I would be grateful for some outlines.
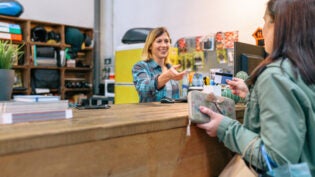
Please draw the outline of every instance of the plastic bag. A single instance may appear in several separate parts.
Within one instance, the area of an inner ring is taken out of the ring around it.
[[[308,166],[307,163],[291,164],[287,164],[277,167],[272,168],[272,163],[270,157],[268,156],[266,151],[264,145],[262,145],[261,150],[262,153],[265,161],[266,161],[268,168],[268,172],[265,173],[267,174],[263,174],[262,177],[312,177]]]

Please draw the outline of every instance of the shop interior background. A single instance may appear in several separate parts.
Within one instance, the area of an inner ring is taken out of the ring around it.
[[[239,1],[231,0],[223,0],[219,1],[209,0],[148,0],[86,0],[82,1],[72,0],[56,0],[53,2],[49,0],[18,0],[24,7],[24,13],[20,16],[23,18],[81,26],[91,27],[95,27],[94,16],[94,4],[99,1],[101,2],[100,27],[100,65],[103,66],[105,57],[114,59],[115,50],[122,44],[121,40],[124,34],[128,29],[138,27],[150,27],[165,26],[168,28],[174,44],[179,38],[192,36],[205,35],[222,31],[239,31],[239,41],[252,44],[256,44],[252,35],[255,30],[263,25],[263,16],[267,0],[243,0]]]

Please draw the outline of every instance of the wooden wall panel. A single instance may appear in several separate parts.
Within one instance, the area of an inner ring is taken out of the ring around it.
[[[202,130],[192,126],[191,131],[191,136],[186,136],[186,128],[178,128],[167,130],[108,139],[104,140],[46,149],[24,152],[10,155],[0,156],[0,162],[1,176],[8,177],[195,177],[208,177],[217,176],[224,166],[232,156],[232,153],[223,146],[223,144],[218,142],[217,138],[211,138]]]

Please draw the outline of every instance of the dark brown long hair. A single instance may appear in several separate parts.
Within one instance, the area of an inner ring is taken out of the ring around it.
[[[259,76],[266,67],[269,64],[279,59],[288,58],[296,68],[295,73],[295,77],[299,72],[304,82],[308,85],[315,84],[315,0],[268,0],[266,12],[274,21],[274,30],[273,51],[253,72],[247,82],[250,85],[254,84]]]

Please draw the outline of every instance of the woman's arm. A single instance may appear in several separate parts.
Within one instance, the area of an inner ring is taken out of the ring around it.
[[[186,71],[178,72],[176,69],[180,68],[180,65],[174,65],[176,66],[172,66],[165,72],[160,74],[162,75],[159,75],[158,80],[158,84],[157,84],[159,89],[165,86],[166,83],[170,80],[179,80],[183,79],[183,76],[187,73]]]
[[[211,129],[217,129],[214,136],[217,136],[231,150],[240,154],[243,154],[247,146],[253,139],[257,138],[254,144],[245,153],[245,159],[255,166],[261,169],[265,169],[265,164],[261,155],[260,150],[261,144],[264,143],[269,156],[279,165],[289,162],[294,163],[298,162],[301,155],[306,130],[305,121],[305,116],[301,104],[301,100],[307,99],[306,95],[287,77],[279,73],[270,74],[262,74],[256,84],[254,93],[251,93],[251,99],[247,106],[248,111],[247,116],[249,124],[247,128],[235,120],[228,118],[216,113],[204,111],[202,107],[201,111],[206,112],[211,117],[211,121],[206,124],[200,124],[199,127],[205,129],[208,134],[214,133]],[[254,130],[251,124],[256,122],[258,122]],[[219,120],[219,126],[215,125]]]
[[[156,92],[158,92],[157,85],[157,80],[158,74],[154,75],[154,73],[151,73],[147,65],[143,62],[139,62],[135,64],[132,70],[133,80],[133,82],[138,93],[140,97],[140,99],[145,98],[150,100],[151,102],[152,100],[149,99],[153,99],[153,98]]]

